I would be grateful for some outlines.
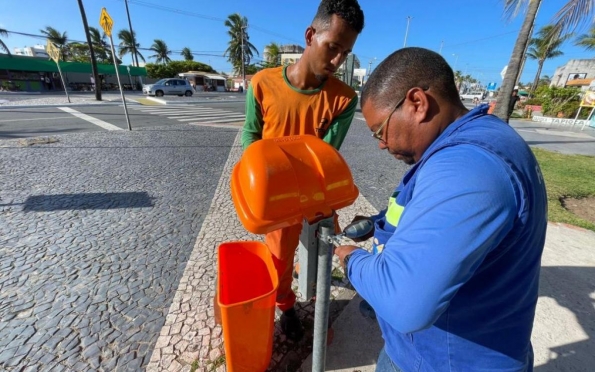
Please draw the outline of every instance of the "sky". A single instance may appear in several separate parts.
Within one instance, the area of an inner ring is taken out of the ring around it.
[[[509,20],[504,15],[504,0],[359,0],[365,16],[365,26],[353,49],[363,68],[373,67],[403,45],[423,47],[440,52],[454,69],[471,75],[485,84],[495,81],[500,87],[502,80],[500,73],[510,58],[524,14]],[[319,0],[219,0],[215,1],[193,0],[128,0],[132,25],[141,48],[149,48],[155,39],[163,39],[172,51],[171,59],[183,59],[179,52],[186,46],[195,53],[195,60],[209,64],[217,71],[230,73],[232,69],[224,54],[229,38],[224,22],[229,14],[238,13],[247,18],[250,41],[261,53],[252,60],[260,61],[265,46],[271,42],[304,45],[304,33],[316,11]],[[62,32],[66,31],[70,40],[84,41],[85,37],[77,0],[1,0],[0,28],[21,33],[40,35],[40,29],[51,26]],[[118,44],[117,31],[129,27],[124,0],[83,0],[89,25],[99,28],[99,16],[103,6],[114,20],[114,43]],[[574,38],[562,45],[563,56],[545,62],[542,74],[552,76],[556,68],[573,59],[595,58],[595,54],[574,45]],[[548,24],[565,1],[543,0],[537,17],[536,30]],[[13,48],[45,43],[45,39],[9,33],[9,37],[2,38],[12,52]],[[523,83],[532,82],[537,71],[537,60],[527,60],[521,79]],[[141,52],[150,63],[152,52],[146,50]],[[586,24],[577,34],[588,32]],[[123,64],[130,64],[130,57],[124,57]]]

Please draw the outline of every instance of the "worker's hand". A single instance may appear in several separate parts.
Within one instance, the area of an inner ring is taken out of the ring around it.
[[[367,234],[357,238],[352,238],[353,241],[357,243],[365,241],[374,236],[374,228],[372,228],[372,230]],[[358,221],[366,219],[368,220],[371,218],[366,216],[357,215],[352,219],[351,224],[352,224]]]
[[[358,249],[360,249],[359,247],[350,245],[345,245],[341,246],[335,247],[334,254],[338,256],[340,263],[344,270],[348,269],[344,266],[344,260],[345,256]]]

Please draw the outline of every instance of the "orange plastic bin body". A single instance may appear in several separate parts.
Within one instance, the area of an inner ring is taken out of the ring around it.
[[[250,145],[234,168],[231,181],[232,196],[239,219],[247,230],[253,233],[262,234],[300,223],[305,219],[311,223],[322,218],[331,216],[333,211],[350,205],[356,200],[359,192],[353,181],[351,172],[346,162],[335,148],[313,135],[300,135],[260,140]]]
[[[262,242],[247,241],[249,242],[231,242],[220,244],[218,254],[218,278],[217,301],[221,311],[221,316],[227,367],[227,372],[252,372],[265,371],[269,365],[272,351],[274,324],[275,301],[278,281],[274,265],[268,247]]]

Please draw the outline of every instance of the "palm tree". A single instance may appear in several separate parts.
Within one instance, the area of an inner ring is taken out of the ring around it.
[[[194,57],[191,51],[188,47],[184,47],[181,53],[181,54],[187,62],[188,61],[193,61]]]
[[[229,28],[228,33],[230,40],[228,43],[228,47],[223,55],[228,57],[228,60],[232,65],[237,74],[242,72],[242,67],[249,64],[254,52],[258,55],[258,51],[254,45],[249,42],[249,36],[246,30],[248,26],[248,21],[246,17],[242,17],[239,13],[235,13],[228,16],[228,19],[223,23]],[[242,54],[245,60],[242,63]]]
[[[67,32],[60,33],[59,31],[50,26],[46,26],[46,28],[39,31],[43,34],[54,44],[60,49],[63,61],[66,61],[68,57],[68,51],[67,40],[68,42]]]
[[[102,63],[112,63],[111,49],[107,42],[105,33],[101,33],[97,28],[93,27],[89,27],[90,41],[98,60]]]
[[[542,0],[505,0],[505,13],[510,17],[516,16],[521,8],[528,3],[527,12],[515,44],[499,94],[494,114],[501,118],[506,119],[511,95],[520,72],[521,60],[525,52],[532,30],[538,10]],[[565,35],[571,32],[578,26],[583,24],[587,21],[591,21],[595,12],[595,0],[568,0],[566,4],[557,12],[553,19],[552,23],[555,27],[559,35]]]
[[[560,36],[553,25],[546,25],[540,29],[536,37],[531,39],[529,43],[529,47],[527,53],[527,57],[538,61],[538,69],[532,86],[531,91],[534,92],[538,84],[544,62],[548,59],[554,58],[563,55],[563,53],[559,48],[571,35]]]
[[[4,42],[0,39],[0,50],[4,50],[10,57],[11,54],[8,48]],[[0,27],[0,36],[7,37],[8,37],[8,33],[5,29],[1,29]]]
[[[575,45],[584,47],[587,50],[595,50],[595,26],[592,26],[588,33],[586,34],[580,35],[577,39],[575,43]]]
[[[172,52],[168,48],[166,43],[160,39],[155,39],[153,44],[149,49],[156,53],[148,58],[155,58],[157,63],[167,63],[171,61],[169,55]]]
[[[264,56],[266,61],[267,67],[275,67],[280,65],[281,51],[281,46],[275,42],[271,42],[265,47],[265,51]]]
[[[121,40],[118,46],[119,50],[118,53],[120,58],[121,58],[128,54],[132,55],[135,51],[137,59],[140,58],[145,63],[145,58],[138,50],[140,47],[140,43],[134,43],[133,40],[136,35],[131,34],[129,30],[125,29],[121,29],[118,33],[118,38]],[[134,65],[134,55],[132,59]]]

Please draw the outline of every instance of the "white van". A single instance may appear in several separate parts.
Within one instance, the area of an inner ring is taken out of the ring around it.
[[[465,100],[467,99],[472,100],[475,98],[476,98],[481,101],[484,97],[484,92],[482,91],[474,91],[463,94],[461,94],[461,100]]]

